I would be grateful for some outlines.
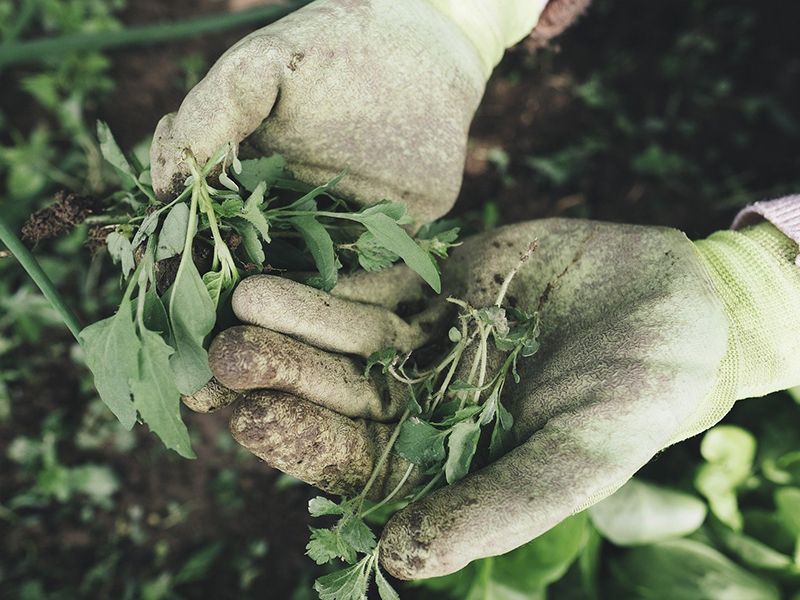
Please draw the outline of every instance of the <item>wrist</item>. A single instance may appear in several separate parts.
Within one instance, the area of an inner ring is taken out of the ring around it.
[[[540,16],[549,0],[426,0],[435,8],[454,22],[464,33],[477,49],[485,65],[487,76],[500,61],[506,49],[517,43],[530,34],[538,22]]]
[[[695,244],[709,271],[711,278],[724,305],[730,324],[728,351],[720,372],[720,386],[732,400],[762,396],[800,383],[800,268],[795,262],[798,252],[798,244],[770,223],[765,222],[737,231],[720,231]]]

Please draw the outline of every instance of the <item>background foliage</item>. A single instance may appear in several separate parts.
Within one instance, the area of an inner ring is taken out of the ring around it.
[[[698,238],[726,225],[744,203],[800,190],[800,43],[794,30],[800,8],[775,0],[765,2],[688,0],[642,3],[635,0],[597,0],[589,15],[552,48],[534,55],[521,48],[510,54],[493,77],[473,132],[464,190],[455,211],[484,228],[516,220],[560,215],[675,226]],[[226,430],[226,414],[186,417],[199,460],[185,462],[163,449],[146,431],[125,432],[95,395],[79,349],[12,259],[0,257],[0,598],[204,598],[209,596],[313,598],[310,586],[319,569],[303,555],[308,523],[305,503],[315,492],[279,475],[236,447]],[[458,575],[403,590],[403,595],[493,600],[597,598],[800,599],[800,394],[782,393],[738,404],[720,428],[659,454],[621,493],[509,555],[475,563]],[[49,203],[59,187],[92,194],[115,182],[100,158],[91,127],[97,117],[107,120],[125,147],[145,157],[149,133],[223,50],[245,32],[240,31],[191,41],[109,53],[67,53],[42,63],[7,66],[0,74],[0,200],[4,213],[18,228],[27,214]],[[125,25],[220,11],[220,2],[89,0],[0,0],[0,44],[80,32],[118,30]],[[87,226],[35,249],[38,258],[85,323],[107,316],[121,296],[109,257],[86,248]]]

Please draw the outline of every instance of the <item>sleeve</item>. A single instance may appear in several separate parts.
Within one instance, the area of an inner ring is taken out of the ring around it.
[[[743,209],[735,218],[732,226],[732,230],[738,230],[758,223],[765,220],[770,222],[776,228],[795,243],[800,244],[800,195],[793,195],[784,198],[768,201],[757,202]],[[795,259],[795,264],[800,265],[800,254]]]
[[[506,49],[522,40],[531,33],[536,26],[549,0],[428,0],[436,9],[455,22],[476,47],[487,69],[487,75],[499,63]]]

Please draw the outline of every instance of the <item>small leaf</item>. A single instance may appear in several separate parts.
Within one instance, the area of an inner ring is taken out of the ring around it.
[[[459,328],[453,327],[448,331],[448,337],[451,342],[455,343],[459,342],[462,338],[462,334]]]
[[[180,416],[180,394],[174,383],[169,360],[174,350],[165,343],[159,335],[147,330],[141,332],[140,365],[140,372],[138,377],[131,382],[135,405],[145,422],[153,432],[157,434],[167,448],[173,449],[185,458],[195,458],[191,445],[187,429]]]
[[[179,269],[183,268],[169,292],[169,311],[172,328],[172,342],[175,352],[170,359],[177,387],[181,394],[189,395],[194,393],[210,380],[212,375],[208,362],[208,355],[203,346],[204,338],[211,332],[216,320],[216,314],[213,302],[192,260],[184,258]]]
[[[221,203],[215,202],[213,205],[214,211],[219,215],[228,218],[239,216],[244,207],[244,201],[239,198],[227,198]]]
[[[224,281],[224,274],[220,271],[209,271],[203,275],[202,280],[210,296],[215,308],[219,306],[219,302],[222,294]]]
[[[309,542],[306,547],[306,554],[319,565],[325,564],[339,558],[349,563],[355,562],[356,554],[354,550],[342,540],[335,530],[310,528],[311,532],[311,537]]]
[[[354,244],[360,266],[367,271],[378,271],[390,266],[399,259],[399,256],[384,247],[378,242],[373,234],[369,232],[364,232]]]
[[[267,242],[270,242],[269,229],[269,223],[260,208],[264,201],[264,196],[266,185],[262,181],[256,188],[244,204],[240,216],[250,222],[257,230],[262,239]]]
[[[318,578],[314,585],[314,589],[319,595],[321,600],[366,600],[367,589],[369,581],[369,575],[366,571],[364,562],[362,561],[352,567]]]
[[[242,238],[242,243],[247,259],[259,267],[262,267],[266,259],[264,248],[255,227],[249,222],[242,219],[237,219],[232,222],[237,231]]]
[[[132,248],[137,248],[141,242],[154,233],[157,228],[161,212],[155,211],[146,216],[143,220],[135,234],[131,243]]]
[[[219,178],[219,182],[226,188],[234,192],[238,192],[239,188],[237,184],[233,181],[230,178],[224,169],[220,173]]]
[[[114,263],[121,263],[122,274],[126,279],[135,268],[135,262],[133,254],[133,250],[130,241],[122,235],[115,231],[110,233],[106,238],[106,243],[110,254]]]
[[[420,275],[432,288],[437,294],[441,292],[441,283],[438,270],[431,257],[417,245],[399,225],[389,217],[382,213],[367,215],[361,221],[369,232],[373,234],[378,242],[388,250],[400,256],[408,267]]]
[[[165,260],[183,252],[186,238],[190,215],[189,206],[183,202],[174,206],[169,212],[164,222],[159,235],[155,259],[157,261]]]
[[[145,294],[144,303],[144,311],[143,318],[145,327],[151,331],[159,333],[166,336],[169,335],[169,323],[167,313],[162,301],[158,296],[154,285],[151,285]]]
[[[245,189],[251,192],[255,190],[261,183],[265,183],[266,190],[271,188],[277,180],[283,174],[285,166],[285,159],[279,154],[273,154],[273,156],[241,161],[241,172],[236,174],[236,178]]]
[[[395,444],[395,448],[398,453],[411,463],[425,467],[434,465],[444,460],[445,456],[444,440],[446,435],[427,423],[415,417],[412,417],[402,424],[400,434]]]
[[[101,152],[103,158],[113,166],[122,180],[123,187],[129,190],[136,187],[136,177],[135,173],[117,144],[107,124],[101,121],[97,121],[97,134]]]
[[[454,426],[448,440],[448,455],[445,467],[445,474],[447,482],[451,484],[463,478],[469,473],[469,469],[478,444],[480,433],[480,424],[476,422],[460,422]]]
[[[330,236],[324,226],[311,216],[303,216],[290,219],[291,224],[302,236],[314,259],[321,278],[323,291],[330,291],[335,286],[337,279],[337,267],[334,246]]]
[[[370,554],[376,545],[376,539],[374,534],[370,528],[365,524],[362,518],[353,515],[344,517],[336,527],[341,538],[344,542],[359,553]]]
[[[309,513],[313,517],[319,517],[325,515],[339,515],[344,514],[346,508],[322,496],[317,496],[309,501],[308,506]]]
[[[379,595],[382,600],[400,600],[400,596],[389,583],[386,579],[381,570],[380,567],[376,566],[375,571],[376,582]]]
[[[132,308],[129,298],[125,296],[116,315],[88,326],[80,334],[83,344],[87,365],[93,373],[95,385],[102,399],[120,421],[125,429],[130,430],[136,421],[136,409],[131,398],[130,381],[138,376],[138,366],[140,342],[136,334],[132,313]]]
[[[407,204],[399,202],[394,202],[387,200],[383,200],[375,204],[364,208],[357,213],[364,216],[375,214],[384,214],[394,221],[398,221],[406,215],[407,211]]]
[[[394,363],[396,356],[396,350],[393,348],[388,348],[383,350],[374,352],[368,357],[364,375],[369,376],[372,368],[377,365],[382,365],[382,373],[385,374],[388,372],[388,368]]]

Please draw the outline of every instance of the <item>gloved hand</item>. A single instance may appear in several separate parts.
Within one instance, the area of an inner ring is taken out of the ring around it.
[[[405,580],[450,574],[473,560],[510,551],[616,490],[661,449],[712,426],[738,399],[800,384],[800,268],[794,264],[798,246],[767,222],[738,232],[722,232],[694,245],[678,230],[555,219],[505,227],[467,240],[443,264],[443,292],[480,307],[492,305],[505,275],[534,238],[539,247],[510,284],[507,302],[529,312],[541,310],[540,352],[520,362],[520,384],[507,383],[501,402],[514,416],[512,436],[515,449],[493,463],[405,508],[389,521],[381,537],[381,562],[390,573]],[[234,312],[248,325],[226,330],[211,344],[211,367],[220,383],[245,393],[231,418],[231,430],[237,441],[273,466],[334,494],[360,493],[406,401],[381,375],[364,378],[361,357],[389,346],[405,351],[439,339],[453,323],[441,298],[426,299],[421,280],[401,266],[375,274],[359,273],[341,281],[330,295],[286,279],[261,275],[244,280],[233,297]],[[408,466],[394,453],[372,489],[377,498],[391,490]]]
[[[182,190],[188,171],[181,158],[188,147],[202,165],[223,144],[242,142],[242,158],[281,153],[298,179],[317,185],[328,181],[349,165],[349,175],[336,186],[337,194],[364,205],[386,199],[405,202],[418,227],[446,213],[455,201],[461,184],[469,126],[482,96],[488,76],[506,48],[531,32],[547,0],[318,0],[287,17],[244,38],[221,57],[204,79],[188,94],[178,112],[165,116],[157,126],[151,150],[153,186],[159,200],[169,200]]]

